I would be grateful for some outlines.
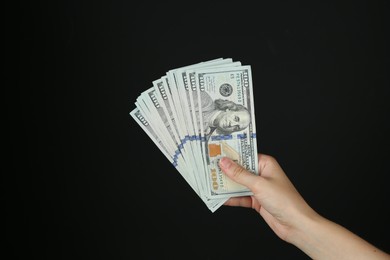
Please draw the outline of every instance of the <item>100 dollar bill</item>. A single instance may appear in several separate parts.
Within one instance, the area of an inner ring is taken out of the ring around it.
[[[254,174],[258,174],[258,163],[255,119],[251,67],[247,65],[245,66],[236,66],[221,68],[212,68],[201,70],[197,70],[195,74],[196,88],[196,94],[194,97],[194,106],[199,118],[197,123],[201,134],[201,142],[204,162],[207,167],[206,176],[203,177],[206,181],[207,192],[206,196],[213,198],[222,198],[249,195],[253,194],[246,187],[235,182],[228,178],[221,170],[219,166],[219,160],[223,157],[228,157],[235,161],[246,169]]]

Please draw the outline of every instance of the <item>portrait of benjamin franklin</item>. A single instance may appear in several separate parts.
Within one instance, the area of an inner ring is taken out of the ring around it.
[[[227,135],[247,128],[251,121],[250,113],[244,105],[237,104],[232,101],[228,100],[220,99],[213,100],[207,92],[203,91],[200,94],[200,99],[202,112],[203,122],[203,132],[204,136],[210,136],[214,132],[221,135]],[[199,106],[198,102],[194,102],[194,108],[196,113],[199,113]],[[195,101],[199,100],[196,97],[194,100]],[[198,119],[198,125],[200,125],[199,118]]]

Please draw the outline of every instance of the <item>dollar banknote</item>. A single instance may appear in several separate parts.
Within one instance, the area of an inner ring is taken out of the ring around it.
[[[254,174],[258,174],[258,164],[256,130],[253,89],[252,82],[251,67],[248,65],[244,66],[220,67],[200,70],[195,71],[195,82],[197,90],[197,94],[194,98],[195,108],[199,116],[198,120],[201,136],[201,140],[205,163],[208,169],[206,179],[207,187],[209,192],[206,196],[213,198],[229,197],[249,195],[252,194],[247,188],[229,179],[221,170],[219,166],[219,160],[223,157],[228,157],[232,159]]]
[[[144,132],[148,135],[155,145],[159,148],[162,153],[167,159],[172,164],[185,180],[189,185],[198,195],[203,201],[206,205],[210,211],[214,212],[221,206],[226,202],[226,199],[216,199],[212,200],[200,195],[199,191],[192,180],[191,173],[188,168],[183,168],[181,164],[178,163],[176,158],[171,156],[169,151],[164,145],[160,138],[159,134],[155,133],[151,125],[145,117],[139,108],[135,107],[130,113],[131,117],[134,119]]]
[[[220,207],[231,197],[251,195],[250,190],[228,178],[219,167],[219,160],[223,157],[229,157],[254,174],[258,173],[256,128],[251,67],[229,58],[218,58],[168,70],[166,74],[153,81],[151,86],[140,94],[135,102],[135,108],[131,110],[130,115],[152,140],[174,167],[203,201],[210,211],[214,212]]]

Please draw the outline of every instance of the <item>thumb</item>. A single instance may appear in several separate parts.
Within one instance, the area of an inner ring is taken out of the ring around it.
[[[219,164],[221,168],[221,169],[229,178],[238,183],[247,187],[251,190],[253,190],[254,186],[258,177],[252,173],[251,173],[244,168],[227,157],[224,157],[220,159]]]

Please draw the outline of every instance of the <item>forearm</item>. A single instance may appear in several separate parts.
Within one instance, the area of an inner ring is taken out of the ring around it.
[[[309,217],[304,217],[299,228],[293,234],[290,242],[299,248],[309,256],[314,259],[351,259],[355,260],[362,259],[390,259],[390,255],[380,250],[358,236],[341,226],[318,215]]]

